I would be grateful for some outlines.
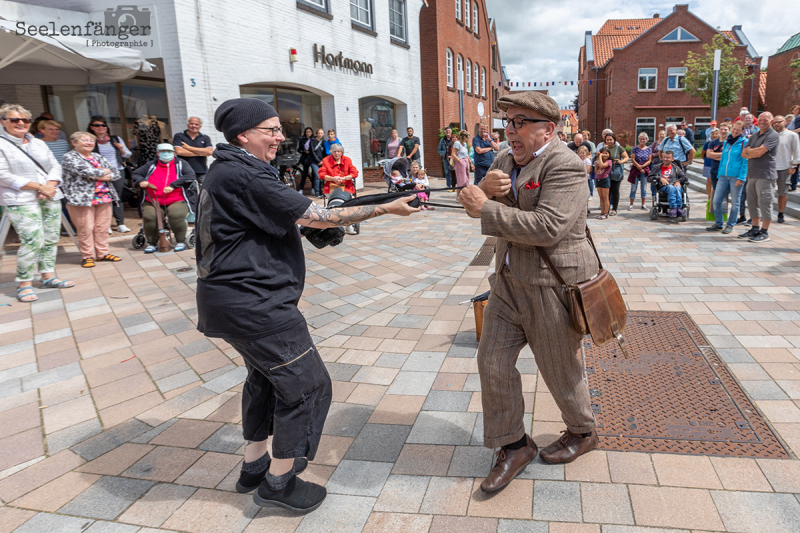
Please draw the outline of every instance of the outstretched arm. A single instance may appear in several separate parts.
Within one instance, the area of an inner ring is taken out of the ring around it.
[[[410,195],[396,199],[390,203],[379,205],[369,205],[328,209],[323,208],[316,204],[312,203],[304,214],[295,222],[300,225],[321,229],[326,228],[351,225],[357,223],[386,214],[393,214],[401,216],[407,216],[420,210],[420,208],[414,208],[408,205],[416,196]]]

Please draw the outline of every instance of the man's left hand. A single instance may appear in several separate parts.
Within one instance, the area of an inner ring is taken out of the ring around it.
[[[460,190],[457,196],[458,200],[470,216],[476,217],[480,217],[481,211],[484,204],[488,199],[483,190],[477,186],[473,185],[469,185],[465,188]]]

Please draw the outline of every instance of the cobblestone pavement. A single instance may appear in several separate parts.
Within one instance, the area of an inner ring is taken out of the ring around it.
[[[0,276],[0,316],[0,533],[87,533],[348,531],[644,533],[685,531],[800,532],[800,461],[594,451],[568,466],[533,463],[501,493],[487,499],[477,487],[492,465],[492,451],[482,448],[482,418],[472,309],[459,303],[487,289],[488,267],[468,267],[483,241],[478,222],[457,211],[440,209],[406,219],[388,217],[364,223],[361,235],[320,251],[306,245],[308,273],[302,308],[334,381],[334,398],[317,459],[301,477],[326,484],[330,496],[319,510],[305,517],[254,505],[250,496],[233,491],[242,456],[239,395],[245,374],[240,357],[224,342],[205,338],[195,330],[193,253],[144,255],[129,248],[130,237],[116,238],[111,250],[124,261],[81,270],[74,245],[63,246],[58,257],[58,275],[76,281],[77,289],[37,291],[41,299],[33,305],[16,303],[13,279],[14,256],[4,257]],[[800,221],[772,226],[770,243],[758,245],[704,231],[699,200],[690,222],[650,221],[645,210],[625,211],[603,222],[590,219],[603,259],[619,281],[630,309],[689,312],[791,450],[800,453]],[[538,445],[547,445],[563,429],[557,409],[526,349],[521,355],[527,422]]]

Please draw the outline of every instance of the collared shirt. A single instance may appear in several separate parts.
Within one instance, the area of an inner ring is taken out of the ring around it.
[[[660,152],[672,151],[674,159],[681,162],[686,162],[688,159],[688,154],[693,148],[690,142],[684,137],[677,135],[672,139],[668,136],[662,142],[659,148]]]
[[[776,154],[776,167],[778,171],[786,170],[800,162],[800,135],[790,130],[786,129],[779,133],[779,143]]]
[[[173,143],[174,146],[181,146],[184,142],[191,147],[200,148],[205,148],[213,146],[211,139],[207,135],[200,133],[193,139],[190,137],[188,130],[174,134]],[[187,161],[197,175],[203,175],[207,173],[208,168],[206,156],[190,156],[181,158]]]
[[[514,166],[515,167],[510,176],[512,186],[511,189],[513,192],[515,200],[517,199],[516,183],[518,175],[525,167]],[[534,153],[534,158],[527,164],[530,164],[546,149],[550,142],[547,142],[544,146]],[[505,259],[505,264],[509,266],[509,256],[507,251]]]

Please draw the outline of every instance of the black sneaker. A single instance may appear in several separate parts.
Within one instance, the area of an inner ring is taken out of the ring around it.
[[[708,232],[715,231],[719,231],[723,230],[723,228],[715,224],[712,225],[706,228],[706,231],[710,231]]]
[[[295,475],[290,479],[285,488],[278,490],[271,489],[266,481],[262,482],[253,496],[254,503],[262,507],[274,505],[295,511],[304,512],[309,512],[314,510],[322,504],[327,494],[326,489],[322,486],[302,480]]]
[[[752,221],[751,219],[747,219],[744,224],[746,226],[750,226],[752,225]]]
[[[743,216],[741,216],[737,219],[736,224],[743,224],[746,220],[747,219]]]
[[[269,462],[263,472],[253,474],[242,472],[240,473],[240,477],[236,484],[236,490],[240,493],[247,493],[259,487],[269,467]],[[305,470],[308,464],[308,460],[304,458],[296,458],[294,464],[295,472],[299,474]]]
[[[758,234],[748,239],[749,242],[759,243],[764,242],[766,242],[770,241],[770,237],[767,233],[759,232]]]
[[[784,215],[783,213],[779,213],[777,218],[777,222],[779,223],[783,223],[785,222]]]
[[[759,234],[760,233],[760,229],[751,228],[751,229],[746,232],[742,234],[738,235],[738,238],[748,238],[753,237]]]

